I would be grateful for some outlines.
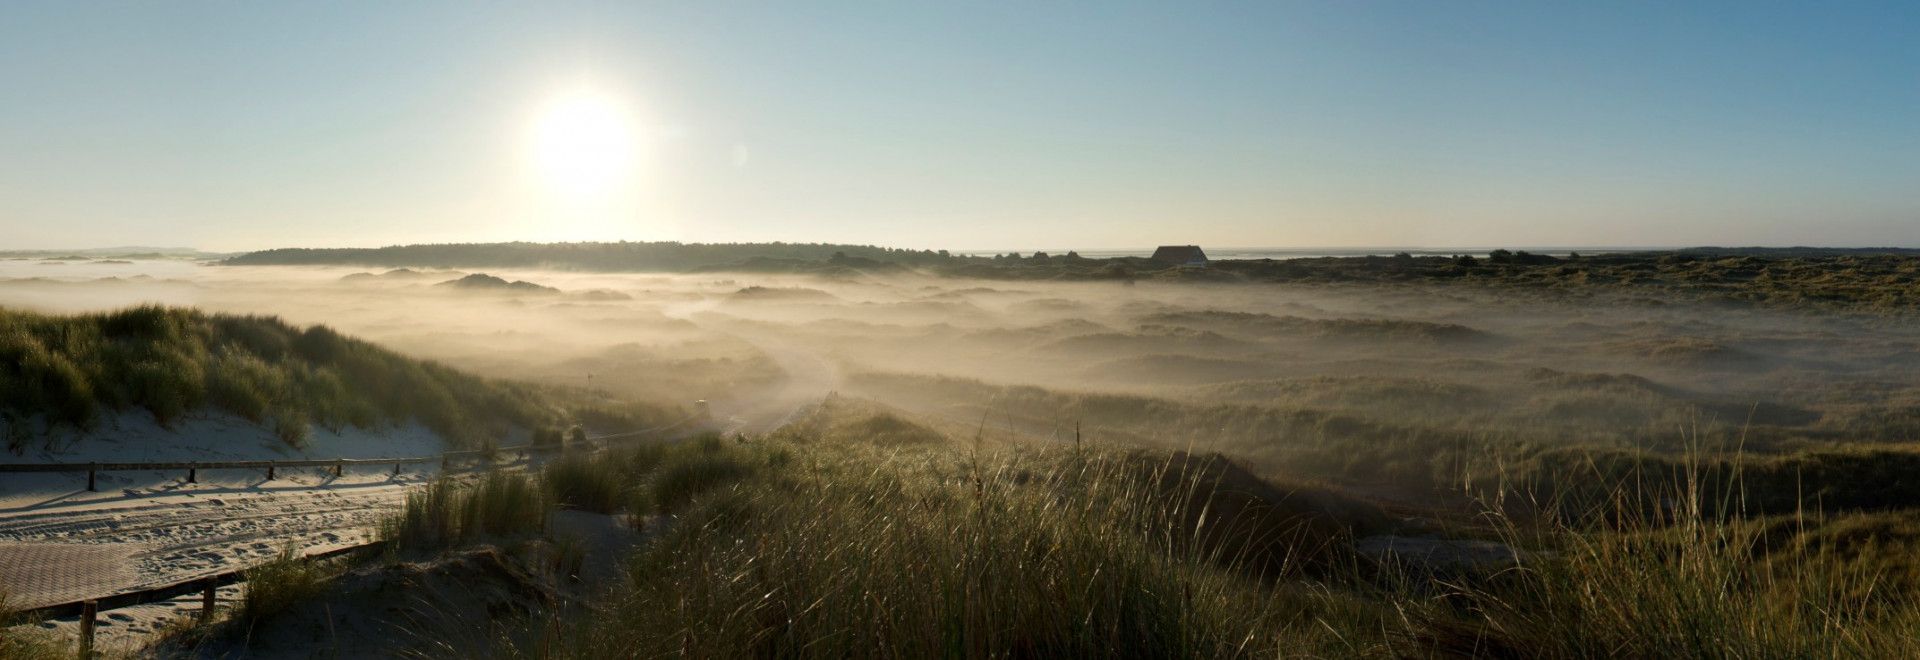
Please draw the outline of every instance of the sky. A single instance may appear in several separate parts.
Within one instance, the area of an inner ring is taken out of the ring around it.
[[[939,249],[1122,248],[1169,243],[1262,247],[1819,245],[1920,247],[1920,3],[1620,2],[820,2],[107,3],[0,2],[0,249],[143,245],[221,250],[512,240],[824,241]]]

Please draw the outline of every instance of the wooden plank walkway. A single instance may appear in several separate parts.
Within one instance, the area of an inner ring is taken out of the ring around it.
[[[0,543],[0,585],[5,585],[10,595],[8,606],[17,609],[29,609],[112,593],[127,588],[138,581],[133,566],[132,556],[149,549],[147,545],[132,543],[97,544],[36,542],[32,543]]]

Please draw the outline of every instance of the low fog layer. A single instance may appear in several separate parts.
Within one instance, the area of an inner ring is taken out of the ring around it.
[[[682,404],[705,398],[732,430],[765,430],[832,393],[877,401],[951,435],[1071,439],[1075,425],[1091,440],[1164,443],[1219,450],[1297,469],[1328,469],[1363,478],[1370,470],[1298,459],[1298,452],[1334,438],[1392,444],[1464,438],[1534,444],[1572,443],[1659,448],[1691,441],[1742,438],[1752,447],[1828,441],[1900,441],[1920,430],[1917,333],[1895,321],[1556,294],[1519,296],[1446,285],[1342,286],[993,282],[901,275],[830,279],[812,276],[599,274],[541,271],[368,270],[351,268],[205,266],[176,261],[133,262],[0,260],[0,304],[53,312],[97,310],[153,302],[322,324],[415,355],[490,376],[590,387],[633,398]]]

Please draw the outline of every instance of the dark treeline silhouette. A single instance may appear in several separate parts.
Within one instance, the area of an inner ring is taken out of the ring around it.
[[[229,258],[222,263],[233,265],[350,265],[398,267],[475,268],[551,268],[598,271],[689,271],[782,260],[817,262],[852,259],[907,265],[931,265],[958,258],[943,251],[900,249],[874,246],[815,243],[732,243],[620,242],[542,243],[518,242],[504,243],[431,244],[362,248],[319,249],[293,248],[266,250]]]

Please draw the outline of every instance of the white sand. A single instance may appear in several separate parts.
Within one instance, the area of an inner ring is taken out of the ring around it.
[[[271,430],[227,414],[194,414],[177,421],[171,429],[160,427],[148,413],[136,412],[114,416],[87,432],[60,431],[30,441],[22,454],[0,458],[6,462],[45,463],[223,461],[417,457],[436,455],[447,448],[437,435],[417,424],[376,431],[348,428],[335,432],[314,426],[304,448],[296,449],[281,441]],[[184,484],[185,472],[103,472],[98,474],[98,493],[86,493],[86,473],[0,474],[0,514],[46,504],[78,504],[161,493],[263,485],[264,475],[260,470],[202,470],[196,484]],[[278,471],[285,485],[321,485],[322,469]]]
[[[86,492],[86,474],[0,474],[0,586],[9,590],[14,607],[30,607],[72,600],[81,590],[97,596],[178,582],[260,563],[289,546],[306,554],[370,541],[375,523],[402,504],[406,487],[429,478],[439,465],[410,465],[397,476],[390,465],[350,468],[338,479],[322,468],[278,470],[275,480],[267,481],[263,470],[199,470],[197,483],[185,483],[186,471],[100,472],[97,492]],[[161,428],[144,414],[126,414],[85,434],[54,438],[8,460],[26,463],[263,460],[436,456],[445,446],[437,436],[416,425],[381,431],[315,429],[304,449],[291,449],[269,430],[227,415],[201,415],[179,421],[173,429]],[[99,550],[65,554],[73,561],[47,562],[48,547],[100,546]]]

